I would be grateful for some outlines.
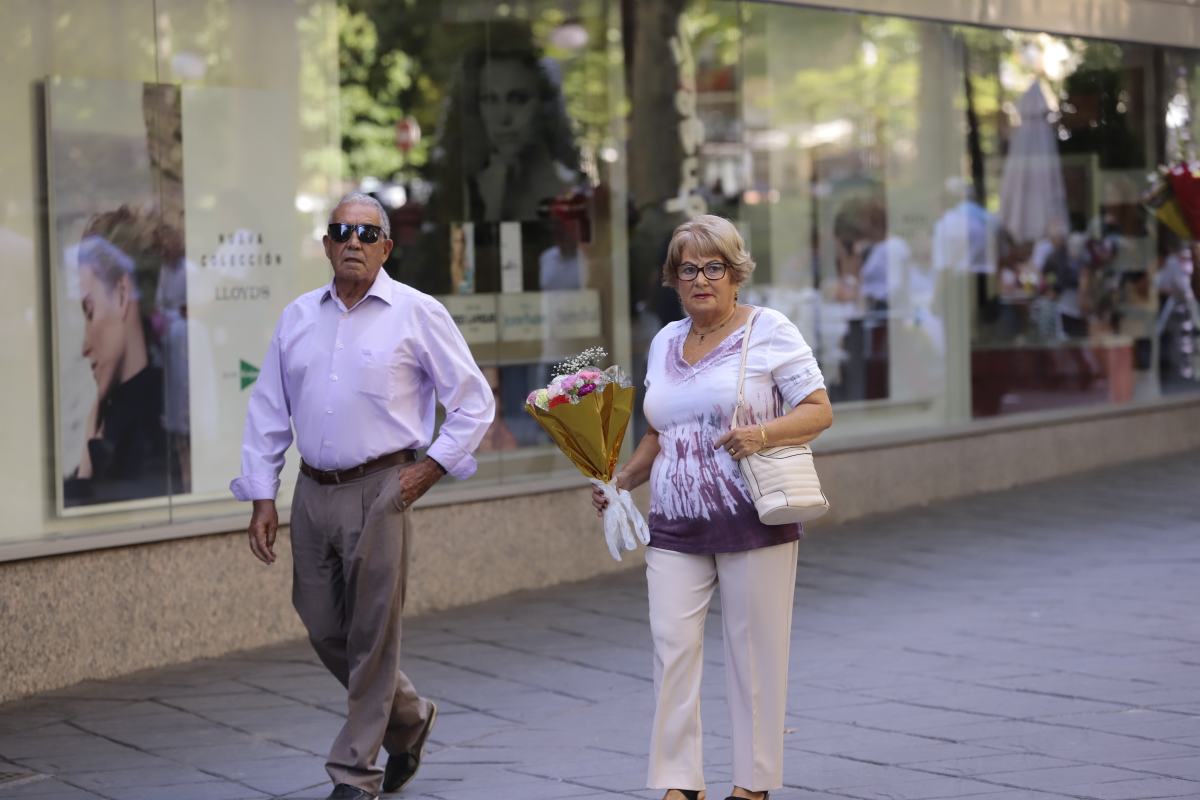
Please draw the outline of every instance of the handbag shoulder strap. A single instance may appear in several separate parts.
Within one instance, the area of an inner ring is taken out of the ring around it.
[[[731,419],[731,429],[739,426],[739,412],[744,404],[744,386],[745,372],[752,327],[761,309],[757,307],[752,313],[746,324],[742,343],[737,388],[737,401]]]

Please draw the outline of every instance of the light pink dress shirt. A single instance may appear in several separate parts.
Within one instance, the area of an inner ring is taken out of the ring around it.
[[[346,469],[398,450],[429,447],[427,454],[458,479],[473,475],[477,465],[472,455],[494,418],[493,394],[447,310],[433,298],[394,280],[381,269],[369,292],[354,307],[347,310],[331,284],[301,296],[286,307],[277,325],[249,403],[242,448],[242,474],[229,485],[238,500],[275,499],[285,452],[294,438],[303,461],[320,470]],[[431,444],[438,401],[447,411],[436,441]]]

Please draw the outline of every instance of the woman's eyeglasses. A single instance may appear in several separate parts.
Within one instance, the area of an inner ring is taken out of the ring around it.
[[[379,241],[382,231],[379,226],[366,224],[330,223],[327,230],[329,237],[339,243],[344,243],[349,240],[352,232],[356,234],[361,244],[373,244]]]
[[[719,280],[724,277],[727,267],[726,263],[715,261],[704,264],[702,268],[689,262],[681,263],[677,269],[677,277],[681,280],[693,282],[702,271],[707,280],[713,281]]]

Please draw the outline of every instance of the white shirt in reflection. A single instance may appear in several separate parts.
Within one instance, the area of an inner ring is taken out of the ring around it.
[[[945,213],[936,223],[933,233],[933,265],[936,270],[950,270],[988,275],[996,271],[996,244],[999,228],[997,217],[978,204],[970,201],[963,201]]]
[[[586,281],[586,260],[577,246],[572,253],[565,254],[559,246],[555,245],[542,252],[539,258],[539,285],[542,290],[575,290],[583,288]]]
[[[894,290],[902,284],[904,274],[912,270],[912,252],[907,243],[899,237],[891,236],[873,245],[863,263],[861,274],[861,292],[867,299],[878,302],[887,302]]]

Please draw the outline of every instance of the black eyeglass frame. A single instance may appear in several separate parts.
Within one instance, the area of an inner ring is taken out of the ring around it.
[[[716,261],[711,261],[701,266],[696,265],[689,262],[685,262],[679,265],[676,269],[676,273],[677,279],[688,282],[694,281],[702,271],[708,281],[714,281],[721,280],[725,275],[730,266],[724,262]],[[690,277],[684,276],[684,271],[689,268],[696,270]],[[710,267],[718,267],[720,271],[714,270],[710,271]]]
[[[341,243],[348,242],[352,233],[356,235],[362,244],[373,244],[379,241],[383,236],[383,232],[380,226],[365,224],[335,223],[328,224],[327,233],[334,242]]]

